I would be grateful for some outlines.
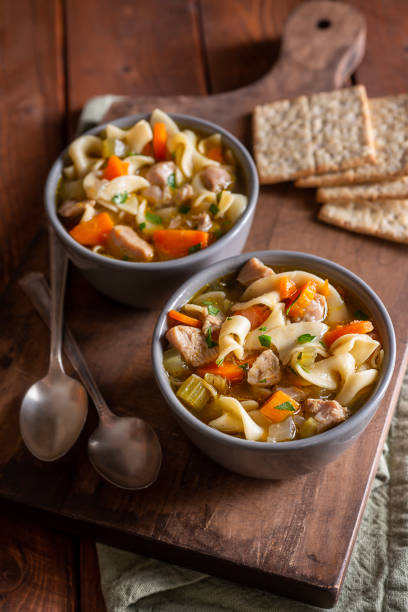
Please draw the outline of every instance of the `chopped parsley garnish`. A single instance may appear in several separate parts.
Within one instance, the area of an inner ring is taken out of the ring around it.
[[[146,224],[147,223],[143,222],[141,223],[140,223],[138,227],[140,228],[138,229],[142,231],[144,228],[145,230]]]
[[[298,374],[294,368],[292,368],[289,364],[288,368],[291,372],[293,375],[298,376]]]
[[[219,207],[212,203],[210,207],[209,208],[209,212],[215,216],[219,211]]]
[[[126,255],[123,255],[122,260],[124,261],[128,261],[129,259],[130,258]]]
[[[218,366],[222,365],[222,364],[224,360],[224,358],[220,358],[216,360],[216,365]]]
[[[174,189],[176,186],[176,180],[175,173],[173,173],[169,175],[167,179],[167,182],[170,187]]]
[[[258,329],[261,331],[266,331],[267,329],[267,327],[265,326],[263,326]]]
[[[300,335],[297,339],[297,343],[303,344],[309,342],[310,342],[316,338],[316,336],[314,336],[308,333],[307,333]]]
[[[299,362],[302,358],[303,353],[301,352],[300,352],[297,357],[297,359]]]
[[[267,381],[267,379],[265,378],[259,381],[261,383],[266,383]]]
[[[182,214],[187,214],[190,210],[190,206],[186,205],[181,205],[179,208],[179,212]]]
[[[287,401],[283,403],[278,405],[273,407],[278,410],[283,410],[288,411],[295,412],[295,409],[292,404],[288,401]]]
[[[192,254],[200,250],[201,250],[201,243],[198,243],[194,245],[190,247],[189,246],[188,253],[191,254]]]
[[[261,335],[257,337],[261,345],[268,348],[271,346],[271,337],[268,335]]]
[[[246,361],[246,363],[239,365],[238,367],[244,370],[244,371],[248,371],[249,369],[249,365]]]
[[[300,367],[307,373],[310,373],[310,370],[301,364],[300,363]]]
[[[223,191],[222,190],[218,192],[216,196],[217,202],[220,202],[222,195]]]
[[[290,304],[286,310],[286,315],[287,317],[291,309],[296,302],[299,296],[291,303]]]
[[[216,315],[221,311],[210,301],[205,301],[204,300],[203,305],[207,306],[208,313],[212,315]]]
[[[173,150],[172,154],[171,154],[173,159],[176,160],[176,152],[174,151]]]
[[[132,151],[128,151],[126,154],[126,156],[139,156],[144,154],[142,153],[137,153]]]
[[[156,225],[158,225],[162,224],[162,217],[153,213],[149,211],[147,211],[145,216],[148,221]]]
[[[227,320],[232,320],[232,317],[227,317]]]
[[[219,228],[217,228],[212,231],[212,232],[215,238],[219,238],[222,234],[222,230]]]
[[[369,316],[367,314],[360,310],[358,310],[354,312],[354,316],[359,320],[369,320]]]
[[[118,205],[123,204],[127,201],[128,197],[128,192],[124,192],[116,194],[113,196],[111,201],[116,204]]]
[[[325,349],[327,348],[325,344],[322,340],[319,340],[319,342],[324,349]]]
[[[210,348],[217,346],[217,342],[213,341],[212,336],[212,328],[213,327],[209,326],[205,337],[207,345]]]

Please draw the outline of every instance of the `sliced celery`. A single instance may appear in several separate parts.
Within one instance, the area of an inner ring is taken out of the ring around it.
[[[164,367],[169,374],[175,377],[179,378],[187,376],[190,371],[189,367],[182,358],[179,352],[174,348],[172,348],[165,351],[163,357],[163,363]]]
[[[177,392],[177,397],[183,401],[189,407],[196,410],[201,410],[209,400],[212,395],[203,383],[205,382],[198,376],[193,374],[187,378],[180,387]]]
[[[119,157],[125,156],[127,151],[125,143],[118,139],[114,138],[105,138],[102,143],[102,155],[105,159],[111,156],[111,155],[115,155]]]
[[[59,193],[61,200],[71,200],[69,199],[80,200],[86,198],[86,195],[83,186],[83,182],[81,178],[80,180],[64,181],[61,184],[60,188]]]
[[[309,417],[300,427],[299,431],[301,439],[302,438],[306,438],[312,436],[316,434],[318,429],[318,425],[316,421],[313,417]]]
[[[209,373],[204,374],[204,380],[214,387],[220,393],[224,394],[228,391],[229,386],[228,382],[226,378],[220,375]]]

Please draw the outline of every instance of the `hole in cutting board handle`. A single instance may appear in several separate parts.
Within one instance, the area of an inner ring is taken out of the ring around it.
[[[330,28],[332,24],[330,20],[328,19],[321,19],[316,23],[316,27],[320,29],[326,29]]]

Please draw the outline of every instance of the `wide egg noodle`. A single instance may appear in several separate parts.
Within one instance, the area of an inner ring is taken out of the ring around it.
[[[112,199],[115,195],[125,193],[129,194],[149,186],[149,182],[141,176],[129,175],[123,175],[106,182],[101,185],[98,191],[95,199],[99,202],[112,202]]]
[[[348,353],[352,354],[355,360],[357,368],[367,360],[380,345],[380,343],[366,334],[347,334],[340,337],[332,343],[330,349],[332,354],[337,355]]]
[[[168,137],[178,133],[180,131],[177,125],[171,117],[166,113],[157,108],[151,113],[150,122],[151,127],[158,123],[164,123]]]
[[[209,166],[219,166],[219,163],[204,156],[197,151],[188,136],[183,132],[179,132],[168,137],[167,145],[168,149],[175,157],[176,164],[181,170],[183,172],[184,176],[190,179],[194,174]]]
[[[128,175],[135,174],[143,167],[147,165],[151,165],[155,163],[155,161],[153,157],[142,155],[131,155],[126,157],[124,161],[129,164],[128,167]]]
[[[244,433],[246,439],[255,441],[260,439],[265,436],[264,429],[259,426],[249,415],[242,405],[236,398],[225,396],[221,396],[213,400],[212,407],[222,412],[221,416],[209,422],[210,426],[226,433]]]
[[[261,294],[248,301],[244,302],[236,302],[231,308],[232,311],[246,309],[255,305],[264,305],[272,309],[279,300],[279,293],[276,291],[271,291],[267,293]]]
[[[235,315],[226,319],[221,326],[218,340],[219,346],[219,351],[218,360],[223,360],[226,356],[232,352],[238,359],[242,359],[244,355],[244,345],[246,337],[250,329],[250,323],[248,319],[240,315]]]
[[[145,120],[141,120],[125,132],[125,140],[129,148],[129,150],[135,153],[141,153],[143,149],[153,138],[153,133],[150,124]]]
[[[215,133],[210,136],[203,139],[199,142],[197,148],[200,153],[204,155],[213,148],[217,147],[221,147],[222,143],[222,139],[220,133]]]
[[[248,198],[242,194],[232,193],[233,199],[231,204],[226,212],[225,217],[231,224],[235,223],[236,221],[242,214],[246,208],[248,203]]]
[[[196,174],[192,179],[191,184],[193,189],[192,208],[199,210],[208,210],[211,204],[216,203],[216,194],[205,187],[202,181],[200,174]]]
[[[345,353],[347,354],[331,356],[316,362],[306,369],[299,364],[292,362],[297,375],[315,386],[333,391],[337,389],[339,385],[339,380],[343,386],[350,375],[354,374],[355,370],[355,362],[354,357],[349,353]]]
[[[285,276],[294,282],[300,287],[309,280],[313,280],[317,283],[318,291],[322,288],[324,281],[319,277],[311,273],[298,270],[279,273],[262,278],[255,281],[246,289],[242,297],[244,299],[249,300],[262,294],[274,290],[278,290],[280,279]],[[337,290],[329,283],[329,294],[326,298],[328,309],[326,320],[329,324],[340,323],[349,320],[349,315],[347,307]]]
[[[97,158],[101,158],[102,154],[102,142],[100,138],[92,135],[83,135],[73,141],[69,147],[68,152],[75,168],[76,174],[81,179],[92,167]]]
[[[233,203],[234,199],[233,195],[230,191],[226,190],[221,191],[221,196],[218,205],[218,209],[219,209],[216,215],[215,214],[215,218],[219,218],[224,216],[225,214],[229,209]]]
[[[280,360],[285,366],[289,361],[292,352],[295,347],[299,347],[298,338],[306,333],[316,337],[315,338],[318,342],[326,332],[328,328],[328,326],[321,322],[315,321],[317,322],[300,322],[287,325],[269,330],[268,336],[270,337],[271,343],[278,351]],[[258,340],[258,349],[261,346]]]
[[[350,406],[356,398],[360,391],[374,383],[378,375],[378,370],[374,369],[368,369],[356,372],[349,375],[340,391],[334,399],[344,406]]]
[[[277,303],[272,309],[270,314],[266,320],[262,324],[262,330],[256,329],[250,332],[247,337],[245,343],[245,351],[258,350],[262,348],[259,341],[259,335],[262,334],[269,335],[270,331],[277,327],[283,327],[286,323],[284,313],[285,304],[281,303]]]

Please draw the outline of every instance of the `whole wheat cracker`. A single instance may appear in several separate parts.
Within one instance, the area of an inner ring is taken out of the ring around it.
[[[408,174],[408,94],[369,99],[377,160],[376,165],[366,164],[346,171],[310,176],[296,181],[296,187],[309,187],[332,186],[383,181],[391,179]]]
[[[378,183],[369,183],[344,186],[322,187],[317,190],[316,198],[317,202],[330,202],[363,201],[367,200],[374,201],[384,199],[403,199],[408,198],[408,176],[390,181],[386,181]]]
[[[316,94],[309,97],[302,96],[293,100],[285,100],[255,107],[253,117],[254,152],[261,183],[271,183],[307,176],[315,173],[347,168],[375,161],[375,150],[367,97],[363,85],[332,92]]]
[[[379,200],[375,202],[369,201],[351,201],[343,203],[335,202],[329,202],[324,204],[320,209],[318,216],[319,219],[327,223],[338,226],[351,231],[375,236],[397,242],[408,243],[408,200]]]

